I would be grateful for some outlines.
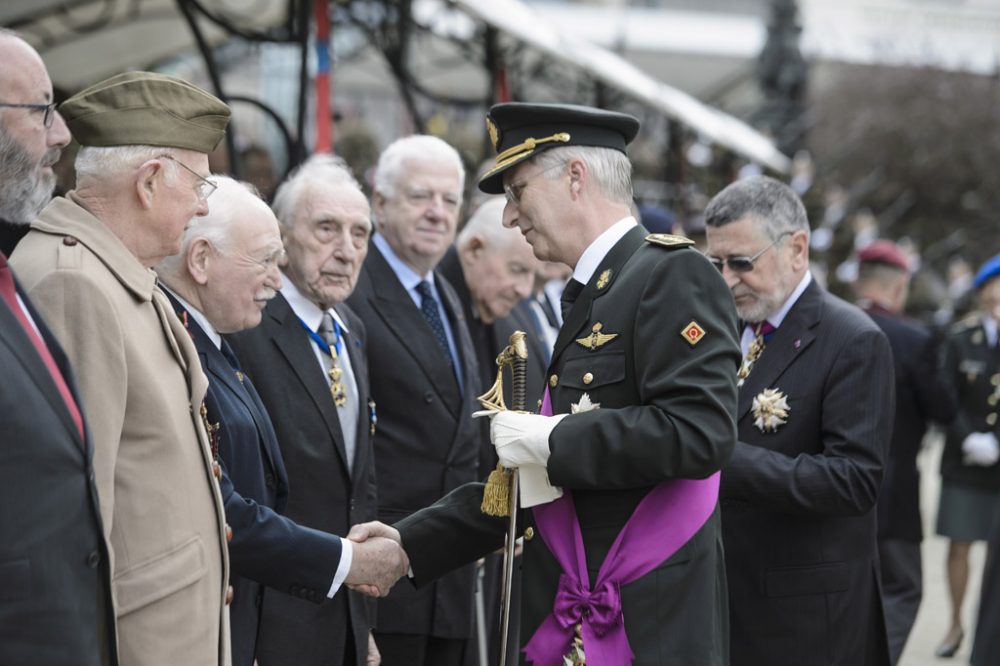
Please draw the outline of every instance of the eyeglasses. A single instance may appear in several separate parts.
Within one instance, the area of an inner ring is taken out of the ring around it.
[[[8,103],[0,102],[0,107],[11,108],[24,108],[39,111],[43,111],[43,124],[46,129],[51,128],[54,120],[54,111],[57,105],[56,103],[40,104],[42,103]]]
[[[732,271],[736,273],[744,273],[751,272],[754,268],[755,263],[764,253],[775,245],[786,236],[795,232],[787,231],[780,234],[768,245],[752,256],[734,256],[723,259],[706,255],[709,260],[721,273],[725,264]]]
[[[523,191],[530,181],[543,174],[556,168],[562,167],[566,164],[562,162],[546,168],[539,171],[517,184],[512,184],[504,185],[504,191],[507,202],[516,206],[520,206]]]
[[[158,157],[167,159],[179,165],[192,174],[200,181],[197,185],[196,192],[199,200],[204,201],[208,199],[218,186],[216,183],[202,176],[181,161],[167,154],[161,154]]]

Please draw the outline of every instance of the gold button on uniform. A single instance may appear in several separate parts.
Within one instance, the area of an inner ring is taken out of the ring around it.
[[[591,384],[594,378],[592,373],[588,372],[583,375],[583,376],[582,380],[585,385],[587,385]]]
[[[992,385],[995,386],[1000,386],[1000,373],[993,375],[990,380]]]
[[[524,531],[523,537],[525,541],[531,541],[534,536],[534,531],[533,527],[529,526]]]
[[[558,375],[556,374],[552,374],[549,379],[549,383],[550,387],[554,388],[557,386],[558,382]]]
[[[996,406],[998,402],[1000,399],[997,395],[996,393],[990,395],[987,399],[988,404],[991,406]]]
[[[993,412],[986,415],[986,423],[991,426],[995,425],[997,422],[997,413]]]

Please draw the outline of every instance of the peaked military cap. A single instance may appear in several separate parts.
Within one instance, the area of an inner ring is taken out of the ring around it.
[[[130,72],[117,75],[84,89],[61,104],[59,110],[74,138],[83,146],[147,145],[186,149],[204,153],[210,153],[222,139],[230,116],[230,108],[213,95],[179,78],[150,72]]]
[[[483,175],[478,184],[481,191],[491,194],[503,194],[503,172],[547,149],[573,145],[611,148],[623,153],[638,131],[640,122],[632,115],[585,106],[556,104],[505,103],[493,106],[487,116],[487,125],[492,143],[498,154],[495,165]]]
[[[985,284],[994,278],[1000,275],[1000,253],[986,261],[980,268],[976,274],[974,280],[973,285],[975,289],[979,289]]]

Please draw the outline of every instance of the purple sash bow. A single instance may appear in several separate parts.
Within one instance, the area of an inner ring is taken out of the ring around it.
[[[532,509],[538,531],[563,570],[551,612],[522,650],[528,661],[538,666],[562,666],[564,656],[569,652],[577,623],[582,625],[582,638],[588,666],[628,666],[635,658],[627,639],[621,607],[620,587],[639,579],[664,562],[697,533],[714,511],[718,496],[719,476],[719,472],[700,480],[677,479],[661,482],[641,501],[617,537],[600,568],[594,589],[590,589],[581,531],[570,491],[553,502],[537,506]],[[546,388],[541,411],[543,415],[552,415],[551,396]]]

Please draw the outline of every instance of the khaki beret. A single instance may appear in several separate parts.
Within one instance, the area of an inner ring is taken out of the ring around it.
[[[150,72],[128,72],[110,78],[84,89],[61,104],[59,110],[75,139],[83,146],[147,145],[186,149],[204,153],[210,153],[222,139],[230,116],[230,108],[213,95],[179,78]]]

